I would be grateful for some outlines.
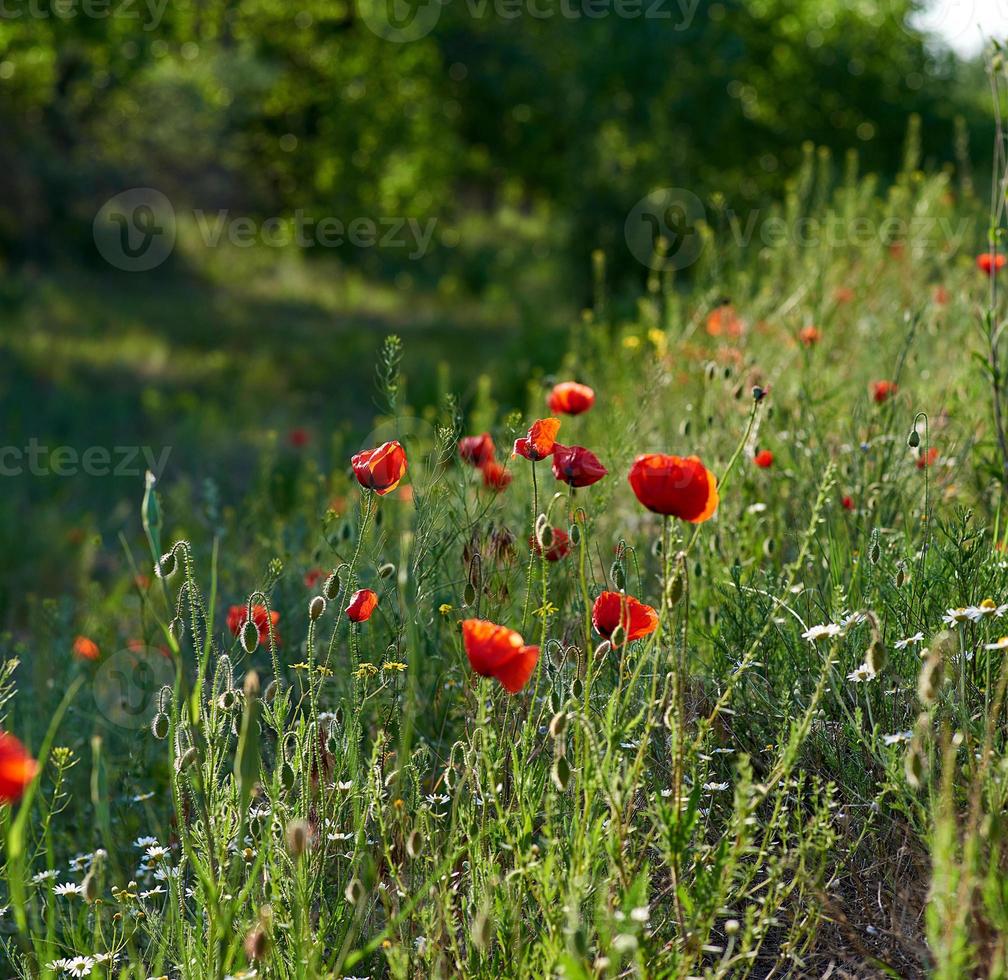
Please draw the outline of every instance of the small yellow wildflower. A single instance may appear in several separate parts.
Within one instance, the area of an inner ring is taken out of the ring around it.
[[[453,606],[449,603],[444,603],[439,606],[439,613],[443,616],[449,616],[453,610]]]
[[[393,671],[404,672],[407,668],[407,664],[402,662],[391,661],[387,661],[382,664],[382,671]]]
[[[299,662],[291,665],[292,669],[301,670],[312,670],[324,676],[332,676],[333,672],[330,668],[317,664],[313,666],[305,662]]]
[[[362,662],[356,670],[354,671],[353,676],[358,679],[363,679],[369,676],[373,676],[377,674],[380,669],[373,664],[368,662]]]
[[[547,617],[553,615],[558,611],[556,606],[549,601],[546,602],[546,603],[534,611],[534,615],[542,617]]]
[[[624,337],[622,342],[624,347],[628,349],[637,349],[640,345],[640,337],[633,334],[631,334]]]

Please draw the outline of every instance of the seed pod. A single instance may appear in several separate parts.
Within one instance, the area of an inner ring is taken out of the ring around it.
[[[170,722],[168,715],[163,712],[157,712],[152,720],[151,729],[155,738],[162,740],[166,738],[169,732]]]
[[[882,672],[887,661],[887,652],[885,646],[879,638],[874,638],[868,647],[864,661],[867,667],[876,675]]]
[[[288,851],[295,861],[303,855],[308,845],[310,834],[310,829],[306,821],[299,819],[295,819],[288,824],[285,832],[286,842]]]
[[[549,724],[549,733],[552,738],[559,739],[563,737],[566,732],[568,724],[568,715],[561,711],[554,715]]]
[[[317,595],[311,600],[309,608],[310,621],[316,621],[322,616],[325,611],[326,605],[326,599],[321,595]]]
[[[248,655],[252,653],[257,649],[259,643],[259,631],[257,626],[251,619],[247,619],[241,628],[240,639],[242,647]]]
[[[388,562],[390,563],[385,563],[379,567],[378,572],[379,578],[386,579],[390,577],[395,573],[396,569],[395,564]]]
[[[909,434],[907,441],[907,445],[911,448],[917,448],[920,444],[920,436],[917,430],[913,429]]]
[[[570,766],[565,756],[561,754],[556,759],[552,768],[551,777],[557,789],[562,792],[566,791],[569,785],[571,777],[571,771]]]

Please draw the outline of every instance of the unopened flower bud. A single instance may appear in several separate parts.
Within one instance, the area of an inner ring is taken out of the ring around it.
[[[311,600],[309,608],[309,615],[312,622],[316,621],[322,616],[325,611],[326,605],[326,599],[321,595],[317,595]]]
[[[921,440],[918,432],[915,428],[909,434],[907,441],[907,445],[911,448],[917,448],[920,444]]]
[[[259,644],[259,631],[257,626],[251,619],[247,619],[241,628],[240,637],[241,644],[246,653],[251,654],[256,650]]]
[[[334,601],[339,594],[341,585],[338,572],[333,571],[326,579],[323,585],[322,592],[323,597],[330,601]]]
[[[552,738],[559,739],[563,737],[567,729],[568,723],[568,715],[562,711],[555,714],[552,718],[549,724],[549,733]]]
[[[391,577],[396,571],[395,565],[391,563],[384,563],[378,570],[378,576],[383,579]]]
[[[244,946],[247,959],[251,962],[258,962],[264,960],[268,954],[270,945],[269,934],[260,921],[248,931],[245,939]]]
[[[557,789],[562,792],[566,791],[570,783],[571,775],[571,769],[569,763],[564,755],[558,755],[551,772],[551,777]]]
[[[288,852],[297,861],[307,849],[310,835],[310,828],[306,821],[297,818],[288,824],[286,830],[286,840]]]
[[[151,727],[152,733],[156,739],[162,740],[166,738],[169,732],[170,722],[168,715],[163,712],[157,712],[152,720]]]
[[[178,758],[176,762],[176,768],[179,773],[185,772],[197,759],[197,751],[195,747],[188,747]]]
[[[870,644],[866,653],[865,662],[866,666],[876,675],[882,672],[887,660],[887,653],[884,643],[878,638],[874,638]]]
[[[155,574],[159,577],[165,579],[171,576],[177,568],[177,561],[174,550],[172,550],[161,557],[158,561],[155,567]]]

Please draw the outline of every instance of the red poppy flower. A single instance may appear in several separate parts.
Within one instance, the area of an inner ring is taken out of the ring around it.
[[[502,491],[509,485],[512,480],[512,474],[501,464],[495,460],[491,460],[481,467],[483,483],[486,488],[498,491]]]
[[[696,456],[683,458],[664,454],[648,454],[637,457],[628,475],[629,482],[640,503],[655,513],[674,516],[692,523],[704,522],[714,514],[719,502],[716,479]]]
[[[252,620],[257,628],[260,643],[268,643],[269,633],[269,626],[267,622],[271,621],[274,628],[273,633],[276,644],[280,646],[280,636],[276,629],[280,614],[274,609],[267,617],[267,611],[265,606],[261,604],[254,604],[252,611]],[[247,605],[234,605],[229,608],[227,620],[228,627],[233,636],[238,637],[247,619]]]
[[[898,387],[896,383],[885,380],[873,382],[872,387],[873,400],[878,404],[882,404],[898,391]]]
[[[709,336],[719,336],[740,337],[744,331],[744,323],[730,303],[724,303],[709,314],[706,324],[706,330]]]
[[[799,332],[798,336],[801,343],[807,347],[811,347],[818,343],[821,339],[821,331],[813,325],[809,325],[802,328]]]
[[[595,399],[595,392],[591,387],[575,382],[563,382],[554,386],[549,395],[547,401],[548,407],[551,412],[572,415],[578,415],[588,410],[593,406]]]
[[[99,648],[95,642],[89,638],[81,635],[76,637],[73,643],[72,649],[73,653],[78,659],[93,660],[98,660],[100,653]]]
[[[515,441],[513,449],[513,455],[520,455],[532,461],[540,461],[553,453],[555,442],[555,438],[560,426],[560,420],[551,418],[537,420],[530,428],[526,436]]]
[[[538,661],[540,647],[525,645],[522,636],[515,631],[485,620],[467,619],[462,622],[463,640],[466,653],[473,671],[479,675],[494,678],[513,694],[522,689],[528,681]]]
[[[402,446],[396,441],[389,441],[374,449],[362,451],[352,457],[351,464],[356,477],[361,486],[374,491],[381,495],[389,493],[397,487],[407,470],[407,459]]]
[[[295,448],[302,448],[307,445],[310,440],[310,434],[306,429],[298,427],[291,430],[288,434],[288,440],[290,445]]]
[[[993,275],[1008,263],[1008,258],[1002,253],[983,253],[977,256],[976,262],[978,269],[989,276]]]
[[[476,467],[481,467],[495,458],[495,448],[492,438],[488,432],[477,436],[467,436],[459,440],[458,447],[460,456],[462,460]]]
[[[320,567],[313,567],[306,572],[303,577],[304,584],[308,590],[314,589],[315,586],[325,573]]]
[[[0,732],[0,803],[11,803],[20,799],[24,791],[34,778],[38,771],[38,765],[18,739],[8,733]]]
[[[842,498],[841,502],[844,509],[850,511],[854,510],[854,502],[851,496],[846,495]]]
[[[934,464],[938,459],[939,454],[937,449],[933,447],[928,449],[926,453],[923,453],[917,457],[916,462],[917,468],[922,470]]]
[[[755,454],[753,460],[756,466],[760,468],[770,468],[774,461],[773,453],[769,450],[764,449]]]
[[[357,623],[367,621],[378,605],[379,597],[372,589],[361,589],[354,593],[345,611],[350,620]]]
[[[608,472],[594,453],[580,446],[564,446],[557,443],[554,450],[552,468],[555,478],[574,487],[587,487],[601,480]]]
[[[592,608],[592,622],[597,632],[608,640],[618,626],[622,625],[628,642],[639,639],[653,632],[658,627],[658,616],[655,609],[624,593],[606,591],[599,595]]]
[[[569,536],[564,530],[557,528],[552,528],[552,541],[545,551],[546,560],[553,562],[561,560],[570,553],[571,547]],[[531,535],[529,544],[536,554],[542,554],[542,550],[535,535]]]

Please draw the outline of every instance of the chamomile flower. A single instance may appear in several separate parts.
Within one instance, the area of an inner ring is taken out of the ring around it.
[[[63,972],[70,976],[79,978],[89,976],[97,963],[92,956],[77,956],[72,958],[64,960],[62,967]]]
[[[890,746],[895,744],[906,743],[910,742],[913,736],[913,732],[909,730],[890,734],[883,735],[883,741],[885,745]]]
[[[840,635],[843,631],[843,627],[838,624],[823,624],[810,627],[802,633],[802,638],[812,643],[823,638],[832,638]]]
[[[959,625],[970,620],[965,607],[959,608],[949,608],[941,621],[946,625],[951,627]]]
[[[83,894],[83,886],[74,882],[66,882],[55,885],[54,890],[54,894],[58,896],[78,896]]]
[[[894,649],[901,650],[906,648],[909,646],[923,642],[924,637],[922,632],[917,632],[917,633],[909,637],[899,640],[894,643]]]
[[[999,650],[1008,649],[1008,636],[1003,636],[993,643],[985,644],[985,649],[990,650]]]
[[[967,617],[970,621],[975,623],[987,618],[1001,618],[1008,609],[1008,604],[997,605],[992,599],[988,598],[982,601],[978,606],[973,606],[967,607],[964,611]]]
[[[31,883],[36,885],[41,884],[47,881],[53,880],[58,876],[58,872],[55,870],[45,870],[34,875],[31,880]]]
[[[875,678],[875,672],[866,663],[862,663],[858,668],[846,676],[848,680],[855,683],[867,682]]]

